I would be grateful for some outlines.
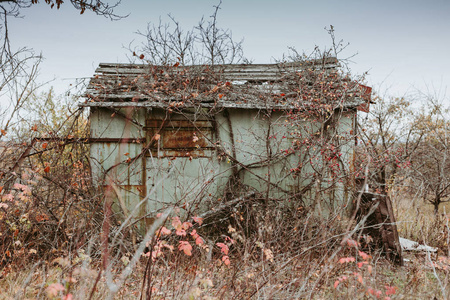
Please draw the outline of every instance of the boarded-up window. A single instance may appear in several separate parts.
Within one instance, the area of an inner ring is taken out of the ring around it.
[[[185,116],[183,121],[180,116],[176,116],[169,119],[149,119],[146,121],[147,139],[147,144],[151,142],[150,146],[151,154],[158,157],[210,157],[213,149],[213,123],[209,120],[188,120]],[[160,138],[155,139],[155,135]]]

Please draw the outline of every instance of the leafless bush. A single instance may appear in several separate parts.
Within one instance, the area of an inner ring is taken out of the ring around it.
[[[242,41],[237,42],[233,39],[231,30],[218,27],[218,15],[222,1],[219,1],[209,19],[202,18],[197,26],[189,30],[183,30],[180,24],[173,16],[169,15],[171,23],[162,23],[161,18],[157,25],[149,23],[145,32],[137,31],[138,35],[143,36],[147,41],[132,51],[134,56],[139,56],[149,64],[166,66],[168,65],[181,64],[182,66],[200,64],[214,66],[212,65],[238,63],[243,60]]]

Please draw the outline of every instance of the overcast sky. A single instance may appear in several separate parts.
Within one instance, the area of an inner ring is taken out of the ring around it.
[[[256,63],[269,63],[286,53],[288,45],[309,52],[317,45],[322,48],[330,45],[331,41],[324,27],[333,25],[338,38],[350,43],[342,57],[358,53],[350,67],[354,73],[370,72],[366,82],[377,90],[382,83],[381,91],[398,97],[417,89],[445,90],[450,84],[450,0],[409,1],[391,0],[366,1],[362,0],[320,1],[285,0],[272,1],[266,0],[224,0],[219,15],[219,26],[232,29],[234,39],[244,39],[244,55]],[[22,11],[23,18],[9,21],[10,35],[14,47],[27,46],[44,55],[45,59],[41,67],[41,82],[56,78],[51,84],[61,94],[74,79],[91,76],[100,62],[128,62],[126,46],[134,40],[135,44],[141,41],[136,31],[145,29],[148,22],[158,22],[160,15],[163,21],[169,21],[167,17],[169,13],[188,30],[199,21],[202,16],[209,17],[218,1],[206,0],[123,0],[116,13],[130,16],[118,21],[112,21],[89,12],[81,15],[66,1],[59,10],[52,9],[43,2]]]

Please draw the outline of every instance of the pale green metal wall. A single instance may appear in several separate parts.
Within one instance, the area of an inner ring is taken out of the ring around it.
[[[310,123],[306,122],[301,126],[291,127],[285,114],[281,111],[267,112],[254,109],[231,109],[220,111],[214,115],[211,141],[216,148],[203,150],[199,149],[192,151],[195,155],[178,154],[175,159],[161,149],[147,150],[143,156],[142,152],[152,137],[146,131],[146,120],[163,120],[168,113],[163,109],[131,108],[123,108],[118,112],[104,108],[91,109],[91,138],[100,140],[91,144],[91,156],[92,172],[98,184],[108,185],[112,180],[120,191],[122,201],[130,213],[137,204],[147,196],[145,203],[136,211],[134,219],[146,216],[150,217],[169,204],[176,204],[187,209],[194,208],[209,209],[218,204],[217,199],[223,197],[227,188],[232,188],[230,178],[237,169],[240,182],[254,190],[265,193],[274,198],[288,198],[310,183],[310,178],[303,174],[293,175],[289,170],[299,164],[303,154],[298,153],[285,156],[279,154],[284,150],[290,147],[294,138],[290,134],[293,129],[304,130],[308,127],[320,128],[321,122]],[[344,169],[350,173],[352,167],[354,142],[349,136],[354,128],[355,112],[349,111],[342,114],[336,122],[339,135],[344,136],[347,141],[341,148]],[[335,188],[327,201],[322,201],[321,208],[329,214],[338,206],[347,205],[349,184],[345,182]],[[190,115],[191,120],[205,119],[206,113],[201,109]],[[306,202],[314,201],[315,194],[312,190],[303,196],[302,200]],[[124,213],[121,209],[116,196],[115,212]],[[198,130],[185,131],[186,136],[192,133],[201,134]],[[112,139],[129,139],[125,142],[118,143]],[[223,156],[219,148],[232,157]],[[273,161],[267,162],[269,152]],[[328,183],[323,181],[320,186],[326,187]],[[233,155],[239,163],[235,165]],[[302,172],[308,172],[307,166]],[[172,113],[171,118],[177,119]]]

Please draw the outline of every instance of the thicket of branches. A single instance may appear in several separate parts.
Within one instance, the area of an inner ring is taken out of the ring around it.
[[[360,119],[361,144],[362,158],[371,158],[371,169],[369,182],[375,190],[381,193],[387,193],[399,186],[406,186],[412,198],[419,198],[433,206],[436,216],[439,211],[440,204],[449,201],[450,184],[448,176],[449,165],[448,158],[449,151],[448,128],[448,113],[450,107],[446,106],[446,95],[419,93],[415,95],[411,95],[409,100],[405,98],[387,98],[378,97],[369,114]]]
[[[381,253],[369,247],[371,237],[361,236],[366,216],[354,220],[345,205],[334,206],[326,215],[321,212],[333,193],[343,187],[358,191],[351,179],[358,175],[377,192],[389,195],[397,184],[407,185],[409,195],[416,195],[433,204],[437,212],[440,204],[449,199],[448,108],[431,97],[419,114],[406,99],[377,98],[371,106],[369,115],[359,119],[359,128],[346,133],[339,131],[339,122],[343,122],[348,99],[362,97],[361,78],[349,76],[335,58],[344,43],[335,39],[331,28],[333,48],[323,52],[317,51],[309,55],[295,52],[279,62],[279,71],[283,76],[276,86],[236,85],[223,80],[224,64],[243,62],[242,43],[233,41],[230,31],[218,28],[219,3],[210,18],[202,19],[195,28],[185,32],[172,16],[170,25],[159,23],[142,33],[147,43],[131,51],[136,58],[150,65],[145,76],[122,78],[121,86],[114,86],[114,92],[132,91],[145,94],[149,101],[159,102],[167,112],[167,116],[205,110],[202,106],[209,98],[211,109],[206,111],[208,119],[226,110],[216,105],[222,101],[255,101],[268,107],[259,111],[259,118],[268,124],[267,135],[251,137],[266,145],[255,163],[240,161],[232,146],[216,143],[215,154],[228,163],[232,171],[223,197],[213,200],[210,195],[198,193],[192,202],[184,201],[166,206],[154,216],[153,225],[144,233],[135,231],[126,207],[117,215],[110,209],[121,182],[93,182],[90,167],[88,121],[86,113],[74,104],[80,99],[67,99],[66,105],[51,92],[37,95],[35,81],[40,58],[25,52],[11,53],[6,35],[2,59],[3,82],[1,90],[12,98],[11,108],[2,112],[0,150],[0,263],[3,278],[18,268],[34,263],[33,271],[42,267],[45,280],[33,290],[27,288],[32,275],[11,292],[18,298],[29,293],[34,296],[93,298],[98,290],[106,297],[177,298],[185,297],[248,298],[312,298],[321,287],[326,297],[340,297],[354,295],[388,296],[395,292],[390,282],[381,282],[371,275]],[[282,199],[273,197],[272,190],[281,189],[269,176],[259,178],[263,183],[261,190],[242,185],[241,173],[278,163],[287,160],[285,177],[297,178],[301,187]],[[82,13],[86,8],[113,18],[112,7],[99,1],[70,1]],[[130,166],[158,144],[161,132],[155,131],[148,145],[135,157],[125,156],[116,166]],[[138,125],[135,111],[112,109],[110,118],[119,117]],[[352,148],[357,139],[358,160],[354,169],[347,169],[349,154],[342,150]],[[55,278],[45,260],[59,266],[60,274]],[[271,106],[290,106],[279,118]],[[214,211],[201,211],[201,202],[214,203]],[[444,298],[448,288],[445,284],[439,291]],[[51,5],[61,5],[62,1],[45,1]],[[129,98],[133,103],[143,99]]]

